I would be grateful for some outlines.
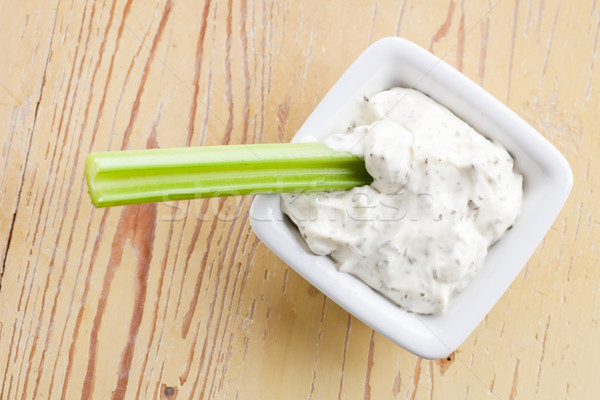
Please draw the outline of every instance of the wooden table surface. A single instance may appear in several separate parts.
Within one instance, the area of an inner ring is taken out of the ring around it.
[[[600,156],[600,62],[597,57],[600,21],[600,2],[577,0],[322,1],[60,0],[1,1],[0,10],[0,134],[2,139],[0,187],[0,258],[3,270],[0,293],[0,399],[277,399],[594,398],[599,390],[600,328],[600,216],[598,203]],[[575,182],[570,198],[536,253],[504,296],[462,346],[448,360],[428,361],[416,357],[365,326],[308,284],[267,249],[252,233],[247,216],[252,197],[100,209],[91,207],[82,174],[88,151],[288,141],[342,72],[374,40],[398,34],[426,48],[466,74],[532,124],[566,156],[573,169]]]

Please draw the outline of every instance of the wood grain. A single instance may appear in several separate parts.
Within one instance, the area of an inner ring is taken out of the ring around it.
[[[598,209],[600,136],[596,132],[600,111],[598,51],[600,4],[594,1],[529,0],[367,1],[208,1],[61,0],[3,2],[1,14],[0,132],[3,136],[0,211],[2,282],[0,290],[0,399],[78,398],[211,399],[296,398],[300,399],[543,398],[593,398],[600,388],[595,369],[600,352],[599,308],[600,216]],[[251,197],[202,200],[95,210],[88,202],[82,166],[89,151],[213,144],[288,141],[341,73],[368,44],[389,35],[401,35],[436,53],[512,108],[555,144],[572,165],[576,181],[570,198],[541,245],[512,286],[466,342],[448,359],[429,361],[416,358],[363,325],[313,288],[263,246],[252,232],[247,217]]]
[[[0,179],[0,243],[10,244],[17,206],[19,200],[25,166],[27,162],[28,152],[35,121],[35,117],[41,96],[55,22],[57,0],[38,4],[34,1],[25,1],[13,11],[8,4],[1,5],[0,22],[3,27],[4,40],[0,43],[0,49],[4,55],[10,57],[10,62],[0,62],[0,128],[2,132],[3,144],[0,159],[1,170]],[[4,267],[7,246],[3,246],[0,256],[0,264]]]

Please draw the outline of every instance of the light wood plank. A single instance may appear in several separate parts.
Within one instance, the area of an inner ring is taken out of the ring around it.
[[[43,77],[46,70],[56,16],[56,6],[59,1],[38,2],[29,0],[21,2],[17,8],[5,2],[0,5],[0,23],[3,39],[0,43],[0,52],[4,59],[0,64],[0,136],[2,147],[0,154],[0,244],[0,271],[4,270],[6,251],[10,240],[20,195],[23,176],[43,84]]]
[[[14,62],[2,63],[1,116],[6,144],[1,161],[15,168],[3,168],[0,233],[6,239],[13,228],[0,293],[0,398],[206,398],[397,399],[446,398],[592,398],[600,388],[593,368],[600,353],[598,317],[600,215],[598,211],[600,137],[595,131],[600,113],[598,46],[600,3],[551,0],[451,0],[433,3],[408,0],[304,2],[284,1],[191,1],[66,1],[3,3],[1,48]],[[398,33],[442,57],[524,117],[564,153],[574,169],[575,185],[566,206],[523,272],[475,332],[448,360],[426,361],[413,356],[371,330],[319,293],[263,246],[252,233],[246,216],[252,198],[222,199],[94,210],[84,193],[83,162],[88,151],[227,143],[288,141],[321,98],[349,64],[371,41]]]

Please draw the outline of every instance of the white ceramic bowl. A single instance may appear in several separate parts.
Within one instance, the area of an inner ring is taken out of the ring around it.
[[[326,95],[297,133],[293,141],[301,140],[309,135],[321,139],[335,132],[340,126],[353,101],[395,86],[410,87],[420,90],[448,108],[482,134],[503,144],[515,158],[515,164],[524,176],[524,191],[521,215],[512,229],[490,248],[483,267],[468,287],[451,300],[446,312],[441,315],[420,315],[406,312],[353,276],[338,271],[330,258],[312,254],[295,227],[282,213],[278,195],[258,195],[253,203],[250,212],[251,224],[256,234],[271,250],[308,281],[335,302],[369,326],[404,348],[421,357],[432,359],[445,357],[456,349],[470,334],[504,293],[533,253],[557,216],[571,189],[573,179],[571,169],[565,158],[541,135],[517,115],[475,83],[437,57],[411,42],[398,38],[385,38],[373,44],[361,54]]]

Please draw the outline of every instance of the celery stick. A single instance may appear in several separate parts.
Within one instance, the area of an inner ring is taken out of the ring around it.
[[[91,153],[86,160],[85,174],[92,203],[97,207],[103,207],[188,199],[266,193],[339,190],[369,184],[372,180],[365,168],[364,160],[349,153],[331,150],[322,143],[285,143],[194,147],[170,149],[160,149]]]

